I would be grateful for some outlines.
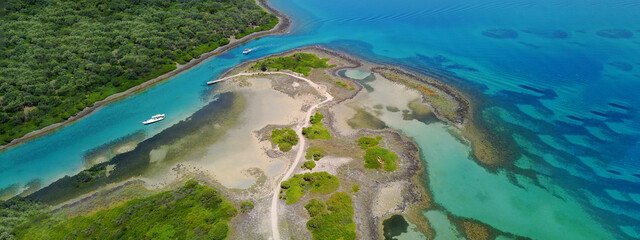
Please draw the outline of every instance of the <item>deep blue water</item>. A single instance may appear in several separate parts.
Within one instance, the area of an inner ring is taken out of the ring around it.
[[[107,106],[79,121],[58,131],[10,149],[0,154],[0,189],[13,184],[23,185],[35,178],[47,183],[65,174],[74,173],[82,169],[83,155],[88,150],[140,130],[151,136],[193,113],[211,100],[204,82],[213,79],[226,69],[242,61],[310,44],[321,44],[371,61],[401,65],[418,72],[435,72],[451,76],[445,81],[482,96],[482,100],[488,107],[478,114],[487,118],[498,118],[502,128],[511,133],[525,154],[510,171],[520,169],[533,170],[541,181],[549,181],[574,199],[619,239],[639,238],[640,231],[640,119],[637,113],[640,102],[640,27],[640,2],[633,0],[569,0],[565,1],[543,0],[467,0],[391,1],[373,0],[345,1],[271,0],[272,5],[292,17],[294,24],[289,34],[261,38],[223,54],[142,93]],[[139,122],[157,113],[166,113],[169,118],[158,124],[143,127]],[[245,57],[239,52],[246,47],[257,49]]]

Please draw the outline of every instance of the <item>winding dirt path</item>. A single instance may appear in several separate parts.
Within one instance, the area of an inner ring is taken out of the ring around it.
[[[278,217],[278,202],[280,190],[280,186],[282,181],[289,178],[303,157],[306,143],[306,139],[302,134],[302,129],[310,124],[310,117],[314,114],[316,109],[321,105],[333,100],[333,96],[328,93],[327,89],[323,86],[319,85],[308,79],[297,75],[285,72],[260,72],[256,73],[240,73],[217,80],[217,82],[225,81],[234,77],[241,76],[266,75],[267,74],[278,74],[287,75],[304,81],[317,90],[321,94],[327,98],[321,102],[310,107],[306,114],[304,119],[293,129],[297,134],[299,139],[298,150],[294,161],[281,179],[277,180],[276,185],[274,186],[270,212],[272,235],[272,240],[280,240]]]

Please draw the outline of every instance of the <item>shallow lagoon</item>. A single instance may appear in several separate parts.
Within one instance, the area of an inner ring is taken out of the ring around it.
[[[378,110],[377,117],[383,121],[391,128],[400,130],[417,143],[421,150],[421,154],[426,166],[426,175],[433,198],[435,202],[454,215],[478,220],[502,231],[535,239],[552,239],[558,236],[562,236],[568,239],[612,239],[606,228],[587,212],[576,199],[551,182],[537,183],[521,175],[514,175],[518,182],[513,182],[504,170],[493,174],[476,163],[471,157],[471,150],[466,141],[462,141],[451,134],[456,129],[441,122],[427,123],[413,119],[407,120],[399,111]],[[394,94],[405,93],[400,97],[396,97],[391,104],[401,109],[408,109],[408,104],[418,97],[417,92],[392,83],[384,79],[378,78],[369,84],[375,89],[371,92],[362,92],[352,100],[361,104],[364,109],[374,112],[374,105],[384,103],[385,99],[392,98]],[[423,213],[435,230],[437,239],[451,239],[459,234],[449,221],[445,214],[437,210],[431,210]]]

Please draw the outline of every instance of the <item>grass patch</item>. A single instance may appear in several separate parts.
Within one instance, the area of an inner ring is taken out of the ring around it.
[[[317,55],[308,53],[296,53],[289,56],[281,57],[276,57],[267,59],[260,61],[253,65],[250,69],[254,70],[269,71],[273,70],[277,71],[286,69],[308,76],[311,68],[326,68],[335,67],[335,65],[327,65],[328,58],[321,59]]]
[[[366,155],[364,156],[365,164],[365,168],[376,169],[382,169],[388,172],[395,170],[397,166],[396,165],[395,160],[399,157],[394,153],[386,149],[376,146],[366,149]]]
[[[381,140],[381,137],[379,136],[375,137],[377,138],[366,137],[362,137],[357,140],[358,145],[363,149],[367,149],[371,147],[376,146],[379,144],[379,140]]]
[[[305,128],[303,128],[302,133],[302,134],[309,139],[323,139],[327,140],[331,139],[331,136],[327,129],[326,129],[321,121],[324,117],[324,116],[317,111],[316,111],[315,115],[311,116],[310,119],[312,126]]]
[[[337,239],[348,240],[353,240],[356,236],[355,230],[356,226],[353,220],[354,211],[352,205],[352,201],[348,194],[342,192],[338,192],[329,197],[326,204],[313,198],[305,207],[312,218],[306,224],[307,228],[312,234],[312,239],[317,240],[333,240]]]
[[[328,194],[336,190],[339,186],[339,182],[338,178],[326,172],[316,172],[314,173],[296,174],[290,180],[281,182],[281,193],[280,198],[286,200],[286,204],[294,204],[308,191],[313,193]]]
[[[305,162],[304,162],[302,167],[308,169],[308,170],[312,170],[316,165],[317,164],[313,161],[307,161]]]
[[[305,158],[309,160],[313,159],[313,160],[317,161],[326,156],[327,152],[321,148],[319,147],[309,147],[307,150],[305,157]]]
[[[69,219],[47,218],[36,221],[29,225],[17,228],[15,232],[18,239],[64,239],[68,238],[81,239],[225,239],[229,231],[228,221],[237,214],[237,210],[228,202],[222,198],[216,190],[207,186],[200,185],[194,180],[189,180],[183,187],[171,192],[165,192],[141,199],[132,200],[116,208],[101,211],[88,216],[80,216]]]
[[[299,139],[295,131],[290,128],[285,128],[283,129],[274,129],[272,132],[271,138],[273,142],[273,143],[277,144],[280,150],[284,152],[287,152],[291,150],[293,146],[294,146],[298,143]]]

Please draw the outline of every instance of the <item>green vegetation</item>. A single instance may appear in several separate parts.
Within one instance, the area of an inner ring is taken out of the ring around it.
[[[307,169],[312,170],[316,165],[317,164],[313,161],[306,161],[304,162],[302,167]]]
[[[333,192],[339,187],[339,182],[338,178],[326,172],[317,172],[313,173],[297,174],[290,179],[281,183],[281,189],[282,187],[280,198],[286,200],[286,204],[294,204],[308,191],[313,193],[326,194]]]
[[[360,187],[357,183],[356,185],[353,185],[352,188],[352,192],[359,192]]]
[[[337,192],[327,199],[326,205],[320,201],[313,198],[305,207],[312,218],[306,224],[308,230],[312,232],[313,238],[315,240],[333,240],[337,239],[348,240],[353,240],[356,236],[355,230],[356,226],[353,220],[354,211],[352,205],[351,199],[348,194],[341,192]]]
[[[271,138],[273,142],[274,143],[278,145],[280,150],[284,152],[287,152],[291,150],[293,146],[294,146],[298,143],[299,139],[295,131],[290,128],[285,128],[283,129],[274,129],[272,132]]]
[[[319,147],[317,147],[313,146],[315,147],[310,147],[308,148],[306,153],[305,158],[310,160],[311,159],[317,161],[324,157],[327,153],[326,151]]]
[[[326,58],[321,59],[314,54],[308,53],[295,53],[290,56],[269,58],[258,62],[251,67],[250,69],[263,71],[272,70],[278,71],[287,69],[295,72],[303,74],[305,76],[309,76],[310,68],[328,68],[336,66],[334,65],[328,65],[326,62],[330,59]]]
[[[66,0],[11,0],[2,2],[0,9],[0,144],[4,144],[29,132],[65,120],[98,101],[175,69],[177,62],[182,64],[207,52],[229,43],[229,36],[241,37],[251,32],[272,28],[277,22],[277,17],[264,11],[252,0],[119,0],[115,1],[85,0],[70,1]]]
[[[366,149],[366,155],[364,156],[365,164],[365,168],[377,169],[382,168],[388,172],[395,170],[397,166],[396,165],[395,160],[399,157],[394,153],[381,147],[377,146],[382,138],[380,135],[375,138],[367,137],[362,137],[358,139],[357,143],[362,149]]]
[[[241,32],[237,34],[236,34],[235,38],[238,39],[255,32],[259,32],[264,30],[268,30],[273,28],[278,24],[279,20],[275,15],[274,16],[273,14],[268,23],[265,23],[259,26],[255,27],[250,26],[246,28]]]
[[[321,123],[321,122],[324,117],[324,115],[320,114],[319,111],[316,110],[316,113],[314,115],[310,116],[310,123],[312,124],[316,124]]]
[[[241,212],[246,212],[250,211],[254,208],[254,204],[250,201],[243,201],[240,206]]]
[[[88,216],[80,216],[68,219],[48,218],[37,221],[28,226],[22,226],[15,229],[16,236],[21,239],[65,239],[69,238],[78,239],[225,239],[229,231],[228,221],[237,214],[237,210],[228,202],[223,199],[215,189],[199,184],[194,180],[189,180],[184,186],[174,191],[161,193],[145,198],[130,201],[121,206],[108,210],[104,210]]]
[[[367,149],[371,147],[376,146],[379,144],[379,140],[381,140],[381,137],[379,136],[375,138],[367,137],[363,137],[359,138],[357,142],[359,146],[363,149]]]
[[[325,203],[319,200],[315,199],[311,199],[307,205],[305,205],[305,208],[311,217],[316,217],[314,216],[328,214],[329,212]]]
[[[47,218],[50,216],[46,205],[22,199],[15,198],[5,202],[0,200],[0,239],[15,239],[14,228],[42,219]]]
[[[324,116],[317,111],[316,111],[315,115],[311,116],[310,119],[312,126],[305,128],[303,128],[302,133],[303,135],[309,139],[324,139],[328,140],[331,139],[331,136],[327,129],[326,129],[321,121],[324,117]]]
[[[365,168],[377,169],[381,168],[388,172],[392,171],[396,169],[396,165],[395,161],[398,157],[396,154],[386,149],[376,146],[366,149],[366,155],[364,156],[365,164]]]
[[[340,81],[336,81],[336,85],[337,84],[343,87],[347,87],[347,84]]]

